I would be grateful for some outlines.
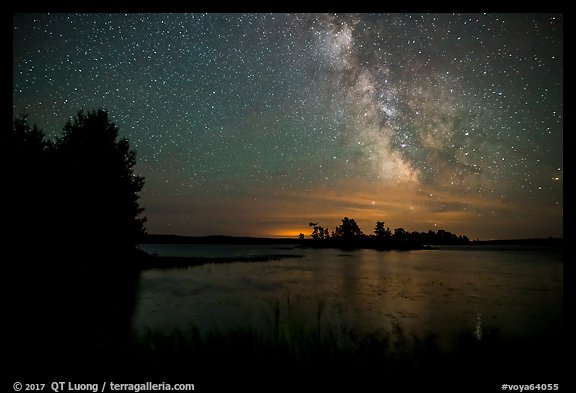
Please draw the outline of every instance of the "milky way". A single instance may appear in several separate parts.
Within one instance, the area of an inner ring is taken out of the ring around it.
[[[50,136],[57,135],[68,118],[80,108],[105,108],[138,153],[137,171],[147,178],[141,201],[147,212],[149,233],[257,235],[298,235],[311,219],[333,228],[343,216],[355,217],[365,232],[370,233],[376,220],[383,220],[391,227],[402,226],[409,230],[445,229],[478,238],[549,236],[562,236],[563,195],[563,16],[550,14],[60,14],[26,14],[13,16],[13,117],[24,112]]]

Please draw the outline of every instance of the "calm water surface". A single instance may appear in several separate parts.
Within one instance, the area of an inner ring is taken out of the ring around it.
[[[491,246],[455,247],[433,250],[397,251],[314,249],[268,245],[141,245],[145,251],[162,255],[218,257],[282,254],[304,255],[299,259],[285,259],[276,261],[210,264],[184,269],[146,270],[141,277],[139,298],[133,322],[136,332],[142,334],[149,330],[170,332],[174,329],[186,330],[195,325],[203,332],[215,329],[222,331],[236,327],[252,327],[265,335],[274,332],[275,310],[280,309],[280,322],[313,329],[320,322],[322,328],[338,332],[353,328],[359,331],[389,329],[397,322],[406,331],[418,334],[434,332],[445,338],[465,329],[479,336],[489,327],[498,328],[504,337],[528,337],[558,329],[562,322],[563,255],[561,250],[535,247]]]

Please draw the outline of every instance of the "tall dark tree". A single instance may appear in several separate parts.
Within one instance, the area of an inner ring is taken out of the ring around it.
[[[86,369],[85,363],[100,357],[108,362],[117,359],[129,333],[138,279],[137,265],[132,263],[137,256],[132,251],[144,232],[142,210],[138,203],[138,194],[143,186],[143,178],[134,174],[135,155],[125,138],[119,138],[118,129],[104,110],[77,113],[65,126],[62,136],[53,143],[46,139],[43,132],[35,126],[30,126],[25,117],[16,117],[11,130],[1,132],[2,146],[3,195],[7,213],[7,255],[13,287],[11,293],[18,303],[12,302],[8,312],[14,322],[8,335],[15,338],[9,350],[15,369],[45,370],[46,375],[54,375],[57,370]]]
[[[61,193],[60,204],[61,211],[65,212],[61,228],[62,241],[67,242],[73,241],[82,247],[97,243],[97,247],[102,250],[124,250],[132,248],[138,243],[145,231],[144,226],[145,218],[139,217],[143,210],[138,203],[138,193],[142,190],[144,183],[143,177],[135,175],[133,169],[136,162],[135,153],[130,147],[127,138],[119,138],[119,129],[109,118],[106,110],[85,111],[81,110],[65,125],[62,136],[56,140],[55,147],[57,160],[56,167],[60,183],[59,188]]]
[[[349,219],[348,217],[344,217],[341,222],[343,223],[335,229],[335,236],[340,239],[345,241],[349,241],[356,240],[363,236],[363,233],[354,219]]]
[[[14,119],[13,127],[2,133],[2,142],[3,150],[2,154],[3,202],[6,207],[4,218],[4,223],[9,240],[7,245],[21,248],[22,243],[36,242],[41,239],[45,230],[44,225],[47,221],[45,204],[50,201],[46,199],[46,192],[51,186],[49,182],[50,168],[50,149],[52,145],[45,137],[44,132],[35,125],[31,127],[25,114]]]
[[[392,235],[390,228],[385,226],[385,223],[381,221],[377,221],[375,227],[374,233],[378,239],[382,240],[385,239],[389,239]]]

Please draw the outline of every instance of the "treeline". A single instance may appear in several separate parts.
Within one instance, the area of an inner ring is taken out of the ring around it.
[[[112,359],[119,359],[130,336],[131,322],[139,280],[137,245],[145,231],[137,196],[145,182],[132,171],[137,160],[126,139],[119,136],[119,130],[104,110],[78,111],[66,122],[60,135],[50,139],[38,126],[30,125],[25,115],[16,117],[11,127],[5,127],[0,134],[2,149],[2,196],[5,209],[3,217],[4,265],[9,269],[5,274],[10,284],[7,314],[12,318],[5,336],[10,338],[6,351],[14,375],[47,377],[63,372],[70,375],[100,368]]]
[[[392,249],[419,249],[429,245],[447,245],[470,244],[469,238],[464,235],[457,235],[442,229],[435,231],[430,230],[426,232],[408,231],[401,227],[393,230],[386,226],[383,221],[377,221],[372,234],[365,234],[360,228],[354,219],[345,217],[341,220],[341,224],[332,231],[319,225],[315,222],[310,222],[308,226],[312,227],[312,231],[308,239],[302,232],[298,238],[305,244],[317,247],[342,247]]]
[[[13,243],[27,246],[25,250],[42,250],[43,255],[51,251],[57,254],[101,250],[106,252],[133,249],[140,241],[145,231],[138,194],[144,185],[143,178],[134,174],[135,152],[131,150],[127,138],[119,138],[119,129],[108,117],[106,110],[85,111],[81,110],[64,125],[61,135],[49,140],[41,129],[28,123],[26,116],[19,116],[13,122],[13,127],[2,134],[4,181],[4,199],[8,206],[5,224]]]

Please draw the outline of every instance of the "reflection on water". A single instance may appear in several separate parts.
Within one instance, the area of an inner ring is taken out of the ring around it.
[[[343,251],[334,249],[306,249],[253,245],[142,245],[145,251],[166,255],[217,256],[221,257],[276,254],[281,253],[302,254],[304,258],[251,263],[209,264],[183,269],[145,271],[141,276],[141,291],[134,317],[134,327],[139,334],[151,329],[169,332],[174,328],[185,329],[196,326],[202,331],[217,329],[222,331],[232,327],[254,327],[264,334],[273,334],[276,310],[280,307],[280,321],[314,329],[320,319],[323,329],[339,330],[353,328],[363,332],[390,327],[397,322],[407,331],[416,333],[435,332],[442,338],[466,328],[481,340],[484,328],[497,327],[503,335],[527,337],[560,328],[562,317],[562,253],[558,250],[509,248],[504,250],[488,247],[454,247],[450,249],[382,252],[374,250]]]

